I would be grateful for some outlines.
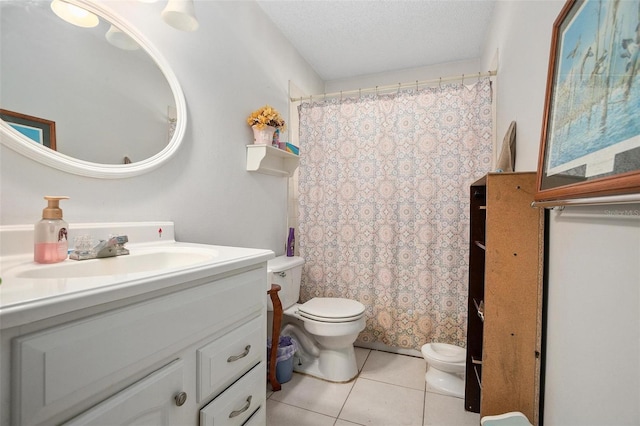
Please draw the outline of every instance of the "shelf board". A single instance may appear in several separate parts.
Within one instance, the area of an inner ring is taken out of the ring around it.
[[[481,371],[480,373],[479,370],[481,370],[481,365],[474,364],[473,368],[478,385],[482,391]]]
[[[474,304],[478,315],[480,318],[483,323],[484,321],[484,304],[482,300],[479,303],[474,297],[473,302]]]
[[[295,154],[268,145],[258,144],[247,145],[247,170],[251,171],[275,176],[288,177],[292,176],[294,172],[297,168],[299,163],[299,156]]]

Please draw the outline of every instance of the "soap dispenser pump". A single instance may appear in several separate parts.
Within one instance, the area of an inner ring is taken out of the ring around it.
[[[55,263],[63,261],[67,258],[68,246],[68,225],[62,218],[62,211],[59,206],[59,200],[70,199],[66,196],[45,196],[44,199],[48,201],[48,206],[42,210],[42,218],[39,222],[35,224],[34,235],[34,261],[38,263]]]

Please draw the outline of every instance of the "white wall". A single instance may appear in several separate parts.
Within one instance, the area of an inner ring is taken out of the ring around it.
[[[104,180],[80,177],[48,168],[19,155],[4,147],[0,147],[0,223],[4,225],[34,223],[39,220],[44,203],[43,195],[68,195],[72,198],[63,204],[65,218],[71,225],[75,222],[175,220],[177,238],[183,241],[265,248],[283,254],[286,238],[287,179],[246,172],[246,146],[253,139],[245,120],[249,113],[268,102],[286,115],[288,108],[288,79],[294,80],[299,87],[312,94],[322,90],[323,84],[316,74],[270,22],[255,2],[196,1],[195,8],[200,27],[195,33],[181,32],[170,27],[161,20],[160,13],[166,2],[150,4],[134,1],[111,1],[102,2],[138,28],[171,64],[184,90],[189,114],[185,141],[177,156],[168,163],[148,174],[123,180]]]
[[[640,205],[621,208],[584,207],[568,209],[561,213],[552,214],[549,258],[549,313],[546,387],[545,398],[545,421],[551,425],[639,425],[640,419]]]
[[[576,207],[550,213],[549,240],[548,311],[545,402],[544,422],[548,425],[640,425],[640,204],[614,207]],[[536,170],[537,164],[552,25],[565,1],[497,1],[492,24],[493,31],[487,41],[483,63],[491,63],[498,49],[498,109],[497,124],[499,141],[512,119],[517,121],[517,155],[516,170]]]
[[[512,120],[517,122],[517,130],[516,171],[529,171],[537,169],[542,120],[542,112],[544,101],[552,24],[564,3],[558,0],[532,1],[496,1],[491,29],[486,42],[483,58],[483,67],[495,66],[496,56],[498,72],[496,100],[497,108],[496,128],[499,147]]]

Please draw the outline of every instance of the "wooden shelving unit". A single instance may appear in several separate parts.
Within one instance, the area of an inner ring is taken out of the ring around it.
[[[486,249],[485,238],[486,208],[486,176],[471,185],[470,192],[470,237],[469,270],[468,313],[467,326],[467,350],[465,392],[465,410],[480,413],[483,343],[483,329],[484,313],[480,314],[480,304],[484,305],[484,290],[485,256]]]
[[[260,173],[277,176],[288,177],[292,176],[299,163],[299,156],[295,154],[267,145],[257,144],[247,145],[247,170]]]
[[[517,410],[524,413],[532,424],[537,425],[539,421],[540,372],[542,293],[542,274],[544,247],[544,210],[530,207],[535,191],[536,173],[491,173],[471,186],[471,227],[467,361],[465,407],[470,411],[480,412],[481,416],[494,415]]]

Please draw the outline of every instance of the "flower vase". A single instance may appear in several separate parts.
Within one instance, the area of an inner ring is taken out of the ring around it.
[[[276,128],[271,126],[266,126],[261,129],[260,130],[255,124],[252,128],[254,133],[254,144],[261,144],[272,145],[273,138]]]

